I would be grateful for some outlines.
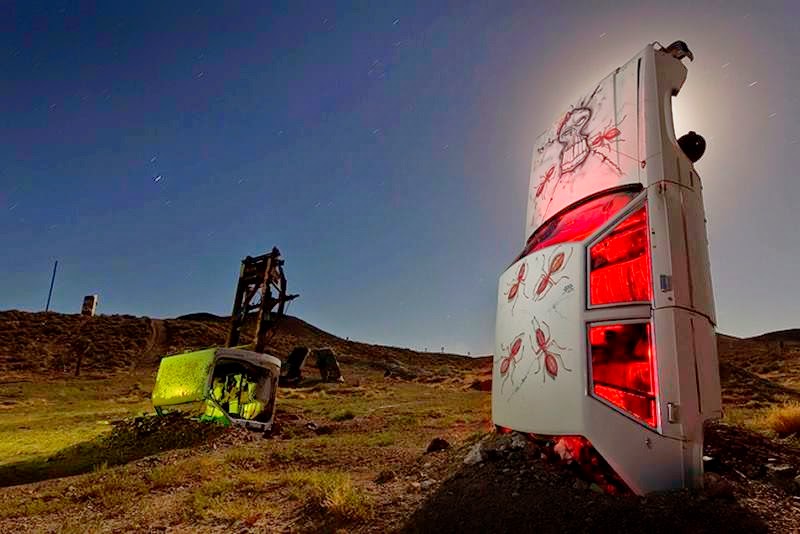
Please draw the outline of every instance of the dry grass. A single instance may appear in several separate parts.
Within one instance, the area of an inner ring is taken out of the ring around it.
[[[294,498],[306,503],[308,507],[324,513],[339,522],[356,521],[369,519],[372,515],[371,498],[362,491],[355,487],[349,475],[345,473],[329,471],[293,471],[284,475],[284,480],[292,486],[291,492]]]
[[[202,480],[205,477],[210,476],[212,470],[219,463],[208,457],[202,456],[200,457],[193,457],[182,461],[153,468],[147,475],[147,479],[152,489],[159,489],[179,486]]]
[[[242,446],[226,451],[224,455],[224,459],[226,464],[234,468],[247,471],[254,471],[266,467],[268,460],[266,453],[264,449],[255,447]]]
[[[250,526],[264,516],[274,516],[280,513],[271,500],[276,485],[273,473],[245,473],[236,478],[219,478],[207,481],[195,489],[188,500],[189,514],[194,520],[209,521],[215,523],[224,522],[230,524],[240,522]]]
[[[800,403],[788,403],[781,406],[772,407],[767,410],[764,421],[765,426],[772,431],[779,437],[783,438],[793,435],[800,434]]]
[[[80,488],[74,499],[79,502],[90,501],[101,506],[106,510],[135,501],[135,498],[148,492],[148,486],[140,476],[124,468],[109,469],[101,468],[94,472]]]

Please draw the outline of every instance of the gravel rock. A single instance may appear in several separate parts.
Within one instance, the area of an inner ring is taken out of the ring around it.
[[[577,479],[573,484],[573,488],[579,490],[587,490],[590,488],[590,484],[586,481],[581,479]]]
[[[522,434],[516,432],[512,434],[510,445],[511,449],[524,449],[528,445],[528,441],[527,437]]]
[[[476,443],[470,450],[464,459],[463,463],[466,465],[473,465],[482,463],[485,459],[485,455],[482,443]]]

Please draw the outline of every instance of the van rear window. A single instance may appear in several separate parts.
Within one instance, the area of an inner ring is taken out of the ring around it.
[[[529,239],[523,252],[515,261],[527,256],[538,250],[561,243],[582,241],[591,235],[627,205],[641,192],[642,187],[639,183],[634,187],[629,186],[622,190],[618,189],[601,193],[566,208],[551,218],[536,231]]]

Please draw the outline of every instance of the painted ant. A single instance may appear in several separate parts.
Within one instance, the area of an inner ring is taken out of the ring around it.
[[[565,366],[561,354],[552,351],[549,347],[554,346],[562,350],[569,350],[559,345],[551,338],[549,326],[545,321],[540,322],[534,317],[532,323],[535,333],[535,345],[531,338],[531,342],[534,352],[537,356],[538,367],[534,374],[538,374],[542,369],[541,358],[544,357],[546,374],[543,372],[543,383],[548,375],[553,379],[557,378],[558,370],[558,361],[560,361],[563,368],[567,371],[573,371]],[[541,325],[544,325],[547,330],[547,334],[542,330]]]
[[[541,196],[547,183],[552,179],[555,172],[555,164],[548,169],[545,175],[541,179],[540,183],[537,188],[535,196],[537,199]]]
[[[527,279],[527,262],[523,262],[519,267],[516,275],[516,279],[511,283],[508,290],[505,294],[509,303],[513,301],[512,310],[512,316],[519,293],[520,286],[523,286],[523,292],[527,299],[527,294],[524,293],[525,280]]]
[[[534,300],[538,301],[544,298],[549,291],[550,288],[556,285],[562,280],[570,278],[565,275],[557,279],[553,276],[565,267],[572,255],[574,249],[570,249],[568,257],[562,250],[553,254],[548,262],[548,270],[543,272],[537,283]]]
[[[499,369],[501,376],[505,376],[502,383],[501,390],[504,388],[506,380],[511,379],[512,384],[514,384],[513,375],[516,365],[518,361],[517,356],[521,357],[524,352],[523,341],[524,331],[514,338],[509,347],[506,347],[501,344],[501,350],[507,354],[501,358]],[[508,372],[511,367],[511,373]]]

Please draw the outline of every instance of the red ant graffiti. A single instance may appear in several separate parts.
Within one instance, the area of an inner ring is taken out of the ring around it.
[[[506,353],[506,356],[502,357],[500,361],[500,374],[504,377],[501,388],[502,392],[506,382],[510,378],[513,385],[514,383],[513,375],[518,361],[518,357],[521,357],[524,351],[523,340],[524,332],[516,336],[508,347],[506,347],[501,344],[502,351]],[[509,368],[512,371],[509,373]]]
[[[569,276],[564,275],[556,279],[554,275],[563,270],[571,257],[573,250],[571,248],[568,256],[562,251],[555,251],[547,264],[547,270],[543,269],[542,274],[537,283],[535,291],[534,301],[542,300],[546,296],[550,289],[556,285],[561,281],[565,279],[569,279]]]
[[[555,144],[558,148],[557,163],[550,167],[537,185],[534,198],[546,197],[545,190],[549,190],[549,197],[542,213],[537,216],[544,218],[547,214],[559,188],[572,185],[579,170],[594,156],[599,158],[600,162],[609,165],[618,176],[623,176],[622,168],[608,156],[613,153],[619,156],[635,160],[639,163],[638,159],[619,151],[619,144],[615,148],[614,144],[623,141],[620,127],[625,117],[597,131],[593,119],[596,115],[598,104],[593,104],[595,97],[602,92],[599,84],[590,96],[569,109],[554,126],[554,135],[535,150],[542,155],[548,147]]]
[[[547,183],[553,178],[555,171],[555,164],[548,169],[545,175],[541,179],[541,181],[537,189],[535,196],[537,198],[541,196]]]
[[[508,290],[505,294],[509,303],[513,301],[512,308],[512,316],[519,294],[520,286],[523,286],[523,294],[528,298],[524,291],[525,280],[527,279],[527,262],[523,262],[519,267],[515,280],[510,285]]]
[[[591,141],[591,147],[598,148],[610,149],[611,147],[610,141],[612,141],[621,135],[621,131],[615,127],[607,127],[604,131],[596,134]]]
[[[543,373],[543,383],[548,375],[554,380],[557,377],[559,369],[558,362],[560,361],[562,367],[567,371],[573,371],[565,365],[561,354],[551,350],[551,346],[554,346],[561,350],[569,350],[559,345],[551,338],[549,326],[545,321],[540,322],[534,317],[532,323],[534,330],[535,342],[531,338],[531,345],[537,357],[538,367],[534,374],[537,374],[542,371],[541,359],[544,357],[544,368],[547,373]],[[547,334],[541,329],[542,324],[547,330]]]
[[[616,127],[609,125],[602,131],[593,136],[590,144],[592,153],[598,155],[604,163],[606,163],[616,170],[616,172],[621,175],[622,171],[620,167],[609,159],[605,154],[599,152],[600,148],[607,151],[612,149],[611,142],[615,140],[620,141],[624,141],[624,139],[619,138],[621,135],[621,131]],[[621,124],[624,118],[617,124]]]

